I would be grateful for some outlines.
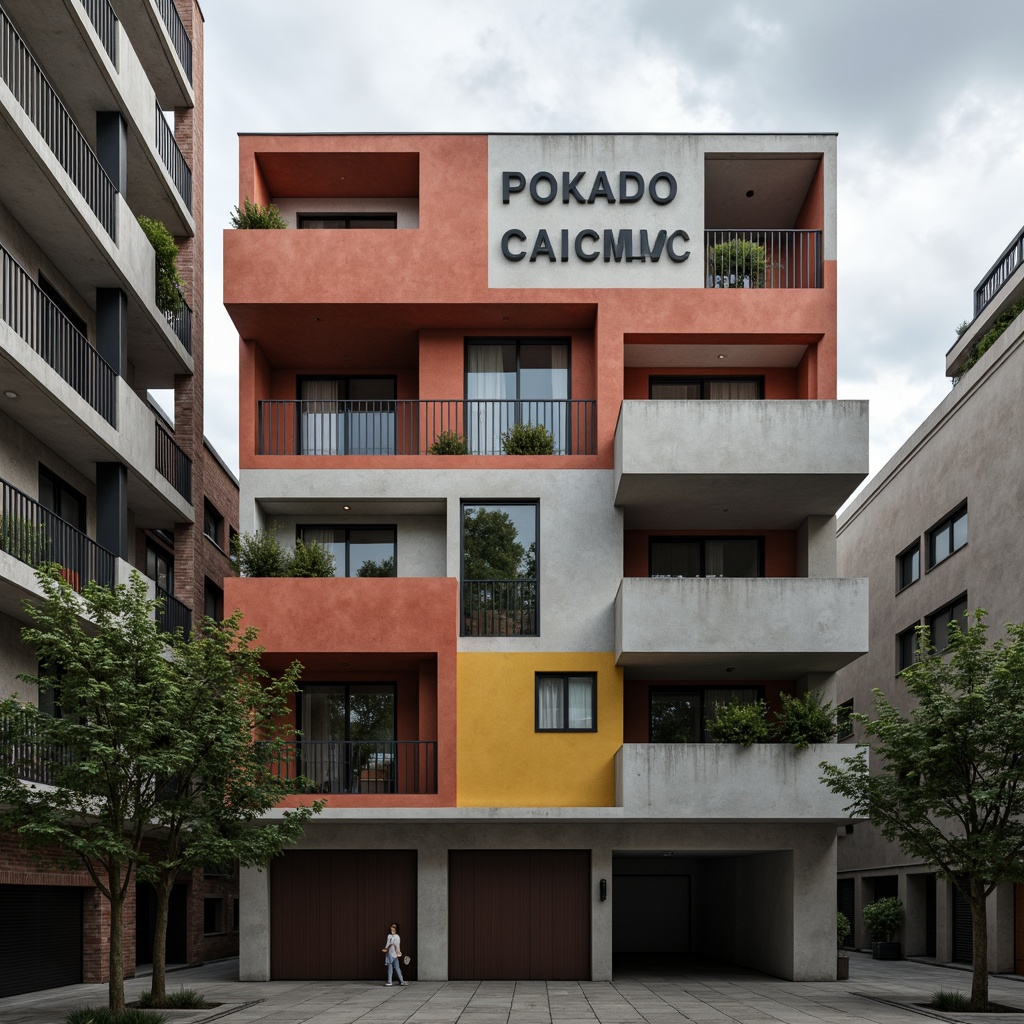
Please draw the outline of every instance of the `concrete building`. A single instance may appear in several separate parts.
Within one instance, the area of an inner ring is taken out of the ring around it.
[[[387,922],[399,920],[413,978],[610,978],[620,957],[704,953],[796,980],[835,978],[833,893],[839,801],[818,785],[818,764],[843,748],[740,747],[702,742],[720,704],[832,688],[833,673],[867,650],[867,583],[836,574],[834,514],[867,473],[867,405],[836,399],[835,137],[815,136],[241,136],[239,198],[277,204],[289,228],[225,232],[225,303],[240,336],[241,529],[324,543],[335,555],[335,579],[230,578],[224,600],[258,628],[271,670],[297,659],[305,666],[292,724],[301,735],[280,769],[304,780],[289,806],[319,796],[327,805],[300,843],[266,870],[241,873],[242,978],[379,978]],[[514,454],[521,434],[541,425],[547,453]]]
[[[1002,637],[1005,623],[1024,621],[1024,605],[1018,576],[1019,513],[1024,495],[1024,483],[1016,461],[1024,430],[1020,401],[1024,383],[1024,233],[1020,231],[975,289],[972,321],[946,355],[946,372],[956,385],[840,517],[838,532],[839,573],[868,577],[871,589],[870,654],[840,671],[836,695],[859,712],[870,712],[872,690],[879,687],[890,701],[906,707],[907,698],[898,673],[915,658],[915,628],[922,623],[930,626],[934,645],[941,650],[951,619],[963,625],[977,607],[987,610],[990,640]],[[973,957],[969,906],[949,883],[938,880],[928,865],[910,860],[864,824],[839,841],[839,901],[856,928],[851,940],[861,947],[869,941],[861,914],[864,905],[882,896],[900,896],[907,909],[901,938],[904,954],[967,962]],[[988,911],[990,964],[993,970],[1024,972],[1024,908],[1019,887],[1006,886],[992,895]]]
[[[39,671],[34,651],[21,642],[25,600],[39,595],[32,565],[57,560],[76,589],[89,579],[113,586],[136,568],[150,579],[151,593],[165,602],[159,619],[166,629],[188,628],[193,616],[221,611],[229,529],[237,529],[237,481],[203,440],[203,52],[202,15],[193,0],[0,0],[0,651],[0,695],[54,703],[16,677]],[[106,980],[107,909],[85,873],[48,871],[26,855],[14,836],[0,837],[0,995],[65,983]],[[238,889],[232,873],[205,881],[202,872],[182,882],[172,901],[171,958],[191,962],[237,950],[232,894]],[[157,307],[155,250],[137,220],[140,215],[162,223],[177,240],[185,300],[176,312]],[[126,972],[152,953],[147,892],[126,910]],[[147,398],[150,390],[174,391],[173,423]]]

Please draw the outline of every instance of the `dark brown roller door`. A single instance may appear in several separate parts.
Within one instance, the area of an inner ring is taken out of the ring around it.
[[[367,851],[329,850],[325,851],[290,851],[271,863],[271,979],[280,980],[383,980],[385,971],[381,950],[391,921],[399,921],[404,951],[413,955],[413,963],[403,970],[408,980],[416,978],[416,851]]]
[[[70,887],[0,885],[0,997],[82,982],[83,924],[83,898],[81,889]]]
[[[449,978],[453,980],[590,980],[591,945],[590,850],[523,850],[519,851],[449,851]]]

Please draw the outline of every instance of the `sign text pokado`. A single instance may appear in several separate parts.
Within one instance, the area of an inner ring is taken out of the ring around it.
[[[658,262],[663,256],[675,263],[684,263],[691,253],[683,247],[690,237],[684,229],[604,228],[587,227],[580,230],[539,228],[531,239],[521,228],[510,228],[501,237],[501,254],[510,262],[528,261],[569,262],[572,256],[583,262]],[[549,171],[538,171],[528,179],[522,171],[502,171],[502,205],[511,205],[514,197],[528,195],[535,204],[546,206],[560,199],[561,205],[638,204],[646,200],[658,206],[668,206],[675,200],[678,190],[676,178],[668,171],[656,172],[647,182],[641,172],[619,171],[616,189],[607,171],[599,170],[588,183],[588,171],[562,171],[559,177]]]

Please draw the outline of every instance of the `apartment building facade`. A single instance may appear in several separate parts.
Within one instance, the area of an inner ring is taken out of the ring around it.
[[[951,620],[964,628],[976,608],[986,610],[990,641],[1005,636],[1004,624],[1024,621],[1024,603],[1019,586],[1018,523],[1023,488],[1016,460],[1024,419],[1020,411],[1024,369],[1024,233],[1020,231],[974,289],[972,320],[946,355],[946,373],[956,385],[841,515],[838,530],[839,571],[869,578],[871,587],[870,654],[839,672],[837,697],[861,712],[870,713],[872,689],[879,687],[896,706],[908,705],[899,673],[916,658],[916,627],[929,625],[934,646],[942,650]],[[970,908],[951,883],[938,879],[930,865],[910,860],[865,824],[839,842],[839,899],[855,926],[853,941],[860,946],[868,941],[861,914],[863,906],[882,896],[900,896],[907,910],[901,937],[904,953],[962,962],[973,960]],[[990,964],[993,970],[1024,972],[1024,903],[1021,888],[1007,885],[993,893],[988,908]]]
[[[59,709],[59,695],[38,692],[17,677],[39,671],[34,651],[21,642],[25,601],[39,595],[34,566],[55,560],[76,589],[90,580],[113,586],[136,569],[148,578],[164,629],[188,628],[195,617],[222,610],[230,529],[237,529],[237,481],[203,439],[203,20],[193,0],[0,0],[0,490],[0,692]],[[0,994],[67,983],[106,980],[107,909],[84,871],[58,872],[43,867],[10,835],[0,837],[0,919],[21,923],[0,933]],[[238,929],[232,930],[237,883],[233,872],[204,880],[203,872],[182,880],[172,901],[171,956],[181,963],[236,951]],[[163,224],[176,241],[184,295],[176,311],[157,306],[155,251],[137,219],[140,215]],[[128,975],[153,949],[147,891],[141,888],[138,908],[132,891],[125,917],[125,966]],[[159,410],[147,392],[174,392],[173,418]],[[203,926],[216,918],[217,932]]]
[[[271,671],[297,660],[305,667],[291,723],[298,737],[279,768],[298,781],[288,806],[318,797],[326,804],[301,841],[264,871],[241,872],[241,978],[378,978],[380,939],[397,919],[415,978],[607,978],[630,957],[711,955],[796,980],[835,978],[833,901],[836,834],[844,809],[818,782],[818,764],[843,752],[833,743],[802,752],[776,743],[749,748],[704,742],[718,705],[817,690],[831,697],[833,673],[867,650],[867,584],[836,573],[834,513],[867,473],[867,404],[836,400],[835,138],[831,136],[449,136],[241,135],[239,198],[277,205],[288,228],[225,232],[225,304],[240,336],[240,529],[325,544],[336,558],[333,579],[229,578],[224,601],[258,629]]]

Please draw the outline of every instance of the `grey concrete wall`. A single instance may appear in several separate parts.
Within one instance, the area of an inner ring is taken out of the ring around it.
[[[797,533],[797,575],[803,577],[828,578],[837,576],[836,519],[832,516],[809,516],[801,523]]]
[[[239,871],[239,938],[240,950],[239,981],[270,981],[270,871],[243,866]]]
[[[38,667],[37,660],[33,649],[27,646],[21,639],[21,630],[25,623],[6,614],[0,613],[0,700],[15,696],[24,701],[36,703],[38,698],[37,687],[17,678],[22,674],[36,674]],[[10,558],[5,555],[0,555],[0,566],[4,565],[3,559]]]
[[[735,961],[741,965],[782,977],[793,977],[795,973],[793,905],[794,899],[794,866],[792,853],[784,850],[735,859],[735,916],[733,922]]]

